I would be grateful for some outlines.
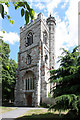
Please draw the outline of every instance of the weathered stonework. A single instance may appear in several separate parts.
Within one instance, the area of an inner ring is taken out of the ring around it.
[[[43,15],[41,14],[42,13],[38,14],[37,18],[35,21],[35,23],[32,22],[24,27],[21,27],[20,30],[20,47],[18,55],[18,66],[16,79],[15,96],[15,100],[14,104],[17,106],[36,106],[41,105],[39,104],[44,101],[42,100],[46,97],[48,97],[48,93],[50,93],[50,90],[51,86],[49,82],[49,79],[50,75],[49,70],[54,69],[55,65],[55,38],[54,40],[55,36],[55,18],[51,16],[45,21],[44,22]],[[31,32],[33,36],[33,42],[31,45],[27,46],[25,46],[25,42],[26,38],[27,37],[29,32]],[[28,55],[31,56],[30,62],[32,63],[28,64]],[[31,79],[32,81],[32,82],[30,81]]]

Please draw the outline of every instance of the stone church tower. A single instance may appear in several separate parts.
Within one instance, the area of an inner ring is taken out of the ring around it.
[[[20,47],[18,55],[18,64],[17,75],[15,93],[15,100],[14,104],[17,106],[34,106],[41,105],[39,104],[44,101],[42,100],[47,97],[48,97],[48,93],[50,93],[51,84],[49,83],[49,79],[50,75],[49,70],[54,69],[55,65],[55,28],[56,23],[55,22],[55,18],[50,15],[50,17],[45,20],[44,21],[43,16],[40,12],[40,15],[39,13],[36,20],[35,18],[35,23],[32,22],[27,25],[24,26],[26,27],[21,27],[20,30]]]

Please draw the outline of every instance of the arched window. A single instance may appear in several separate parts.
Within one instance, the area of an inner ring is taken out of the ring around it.
[[[27,64],[31,64],[31,56],[29,55],[27,55]]]
[[[25,45],[26,47],[32,44],[33,42],[33,36],[32,32],[29,32],[27,35],[25,42]]]
[[[27,36],[27,40],[28,46],[32,44],[33,42],[33,36],[32,32],[29,32]]]
[[[26,79],[26,90],[34,90],[34,79],[33,78],[30,78]]]
[[[25,90],[34,90],[34,77],[33,72],[29,71],[27,71],[25,75]]]
[[[43,40],[46,45],[47,43],[47,34],[46,30],[43,34]]]

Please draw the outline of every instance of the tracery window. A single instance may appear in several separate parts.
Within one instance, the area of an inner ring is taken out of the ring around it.
[[[25,45],[26,47],[32,44],[33,42],[33,36],[32,32],[29,32],[26,38]]]
[[[27,78],[26,81],[26,90],[33,90],[34,88],[34,79],[32,78]]]

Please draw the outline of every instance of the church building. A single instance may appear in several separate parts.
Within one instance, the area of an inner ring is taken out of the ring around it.
[[[51,83],[49,83],[50,74],[49,70],[54,69],[55,67],[55,27],[56,23],[55,22],[55,18],[50,15],[46,20],[43,17],[42,13],[39,13],[37,16],[37,18],[34,23],[32,22],[25,26],[20,28],[20,44],[18,56],[18,64],[16,80],[15,95],[15,100],[14,104],[17,106],[37,106],[41,103],[43,102],[44,98],[48,98],[48,94],[50,93],[51,85],[52,87]]]

